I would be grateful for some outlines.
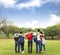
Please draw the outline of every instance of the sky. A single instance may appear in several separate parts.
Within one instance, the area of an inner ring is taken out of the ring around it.
[[[23,27],[30,28],[28,27],[35,28],[45,28],[49,26],[55,25],[56,23],[60,22],[60,15],[59,17],[60,13],[60,0],[0,0],[0,16],[6,17],[6,19],[12,21],[14,25],[18,26],[19,27]]]

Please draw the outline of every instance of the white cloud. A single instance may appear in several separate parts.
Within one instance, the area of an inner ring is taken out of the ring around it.
[[[14,8],[18,7],[18,9],[27,8],[27,9],[36,7],[40,7],[49,2],[60,3],[60,0],[29,0],[29,1],[17,4],[16,5],[17,1],[15,0],[0,0],[0,4],[4,6],[5,8],[9,8],[10,7],[11,8],[16,7]]]
[[[13,7],[16,2],[15,0],[0,0],[0,4],[4,6],[5,8],[12,7]]]
[[[60,17],[54,14],[51,14],[49,19],[47,20],[46,21],[44,27],[46,27],[54,25],[58,23],[59,21],[60,23]]]
[[[36,28],[36,26],[38,22],[37,20],[33,20],[29,22],[27,22],[23,25],[27,28],[29,27],[33,28]]]
[[[51,24],[53,25],[57,23],[58,22],[60,22],[60,17],[54,14],[52,14],[50,20]]]
[[[24,3],[21,3],[15,6],[18,7],[20,9],[25,8],[29,9],[30,8],[40,7],[49,2],[52,2],[56,4],[56,3],[60,3],[60,0],[31,0]]]
[[[23,27],[30,28],[36,28],[38,23],[38,20],[31,20],[33,21],[29,21],[25,23],[20,24],[22,23],[19,23],[13,24],[19,27]]]
[[[33,7],[31,8],[36,7],[40,7],[41,5],[41,0],[33,0],[29,1],[25,3],[21,3],[16,6],[21,9],[22,8],[29,8]]]
[[[57,3],[55,2],[59,3],[60,1],[60,0],[49,0],[49,2],[54,2]]]
[[[44,21],[39,20],[35,20],[29,21],[25,23],[21,24],[21,23],[14,24],[19,27],[23,27],[30,28],[28,27],[35,28],[45,28],[49,26],[56,25],[54,24],[60,23],[60,17],[54,14],[50,14],[50,15],[49,19],[44,20],[46,21],[42,20]]]

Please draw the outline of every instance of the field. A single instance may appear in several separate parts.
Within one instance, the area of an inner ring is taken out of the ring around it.
[[[33,53],[32,54],[28,54],[27,47],[27,40],[25,40],[25,47],[24,54],[23,55],[60,55],[60,41],[58,40],[47,40],[46,47],[46,52],[43,51],[41,54],[36,54],[35,51],[35,42],[33,45]],[[14,40],[12,39],[0,39],[0,55],[22,55],[21,53],[18,54],[14,52]]]

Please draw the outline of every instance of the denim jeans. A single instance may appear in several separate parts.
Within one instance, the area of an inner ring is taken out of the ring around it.
[[[28,40],[28,53],[32,53],[32,40]]]
[[[20,43],[21,51],[24,51],[24,42],[22,43]]]
[[[18,41],[15,41],[15,52],[18,53],[20,52],[20,45]]]
[[[41,42],[37,40],[36,45],[36,53],[41,53],[42,49],[42,43]]]

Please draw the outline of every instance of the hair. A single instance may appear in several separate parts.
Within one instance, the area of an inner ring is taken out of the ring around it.
[[[38,32],[40,32],[40,29],[37,29]]]
[[[31,30],[32,29],[28,30],[30,33]]]
[[[22,32],[19,33],[22,34]]]
[[[41,32],[39,33],[43,34],[43,32]]]

